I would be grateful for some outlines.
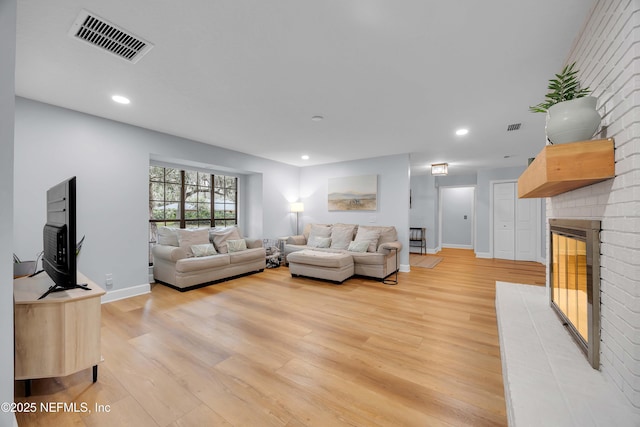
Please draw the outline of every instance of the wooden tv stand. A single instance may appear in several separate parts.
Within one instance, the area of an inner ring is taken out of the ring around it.
[[[51,293],[43,299],[39,299],[53,283],[45,272],[33,277],[25,277],[14,280],[14,327],[15,349],[15,380],[25,380],[25,394],[29,397],[32,379],[66,376],[87,368],[93,367],[93,382],[97,381],[97,365],[101,360],[100,339],[101,317],[101,296],[106,293],[102,288],[82,274],[78,273],[78,282],[87,284],[90,290],[74,289]]]

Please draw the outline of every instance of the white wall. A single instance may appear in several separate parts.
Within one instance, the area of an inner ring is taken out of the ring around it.
[[[598,99],[599,110],[605,127],[601,137],[615,137],[615,179],[573,191],[548,199],[547,212],[549,218],[574,218],[597,219],[602,221],[601,244],[601,369],[617,386],[635,407],[640,408],[640,183],[640,73],[640,0],[614,0],[603,2],[597,2],[593,13],[569,56],[567,63],[576,62],[583,85],[591,88]]]
[[[12,263],[13,241],[13,169],[14,133],[14,94],[16,23],[16,0],[0,0],[0,201],[0,237],[2,241],[0,248],[0,349],[0,402],[13,402],[14,394],[14,353],[13,330],[13,267]],[[0,426],[13,426],[16,420],[11,412],[0,411]]]
[[[234,169],[251,176],[248,181],[245,203],[269,204],[252,208],[245,218],[247,230],[255,237],[273,237],[289,234],[289,200],[298,195],[298,168],[249,155],[156,132],[21,98],[16,98],[15,144],[14,233],[16,252],[23,259],[33,258],[42,248],[42,227],[45,222],[45,193],[49,187],[71,176],[77,176],[78,220],[78,236],[87,235],[79,261],[79,269],[102,286],[107,272],[113,274],[113,291],[148,284],[148,169],[150,158],[204,164]]]
[[[399,240],[403,245],[403,249],[400,254],[400,264],[403,269],[408,269],[409,263],[408,239],[409,225],[409,158],[407,154],[329,164],[302,168],[300,172],[300,194],[305,210],[301,217],[300,229],[306,223],[351,223],[365,225],[391,225],[396,227]],[[356,176],[363,175],[378,175],[378,207],[376,211],[328,211],[327,195],[329,178]]]
[[[475,187],[440,187],[440,194],[442,237],[442,247],[464,248],[473,249],[473,232]]]

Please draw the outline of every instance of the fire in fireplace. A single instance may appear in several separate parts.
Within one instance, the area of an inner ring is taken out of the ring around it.
[[[550,219],[551,246],[549,271],[550,275],[551,299],[550,303],[586,356],[593,369],[599,369],[600,315],[600,243],[600,221],[592,220],[558,219]]]

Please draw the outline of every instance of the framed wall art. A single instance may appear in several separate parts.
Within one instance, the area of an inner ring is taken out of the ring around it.
[[[349,211],[353,210],[364,211],[373,211],[377,210],[377,175],[366,175],[360,176],[330,178],[328,181],[328,211]]]

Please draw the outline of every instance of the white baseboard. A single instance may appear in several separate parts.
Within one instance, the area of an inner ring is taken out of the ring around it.
[[[464,249],[473,249],[473,246],[471,245],[466,245],[448,244],[443,244],[442,247],[445,248]]]
[[[149,293],[150,293],[150,284],[143,284],[126,288],[109,291],[104,295],[102,296],[101,301],[102,303],[106,303],[128,298]]]
[[[493,258],[492,254],[489,252],[475,252],[476,258]]]
[[[410,272],[410,265],[406,264],[400,264],[399,268],[399,272]]]

